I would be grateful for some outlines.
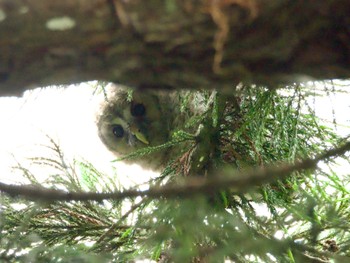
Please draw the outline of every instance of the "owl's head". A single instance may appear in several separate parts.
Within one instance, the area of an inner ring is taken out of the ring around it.
[[[157,92],[133,91],[124,88],[116,87],[111,94],[109,101],[104,104],[97,121],[99,135],[102,141],[107,147],[111,151],[118,157],[128,154],[145,147],[161,145],[169,140],[174,113],[173,104],[168,94],[162,94]],[[158,156],[165,153],[159,153],[151,154],[145,162],[161,162],[162,156]]]

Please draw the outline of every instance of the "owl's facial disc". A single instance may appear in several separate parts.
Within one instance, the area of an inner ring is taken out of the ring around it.
[[[117,156],[123,156],[150,146],[153,147],[162,145],[169,140],[174,125],[178,125],[176,121],[173,112],[177,112],[176,102],[176,98],[165,93],[147,92],[140,90],[133,90],[130,95],[125,89],[118,88],[110,95],[114,95],[105,105],[98,121],[98,128],[99,135],[103,143]],[[145,156],[140,159],[155,163],[167,157],[163,156],[165,152],[160,151],[152,153],[149,157]],[[179,122],[183,119],[180,117]]]
[[[111,128],[112,130],[113,135],[118,139],[124,139],[130,146],[134,145],[136,141],[142,142],[142,143],[147,145],[150,143],[149,142],[146,136],[145,132],[143,132],[144,129],[135,123],[127,123],[120,118],[118,117],[114,119],[113,119]],[[143,112],[145,113],[145,109],[139,108],[137,110],[136,108],[137,114],[139,114]],[[139,105],[143,105],[141,104],[136,104]]]

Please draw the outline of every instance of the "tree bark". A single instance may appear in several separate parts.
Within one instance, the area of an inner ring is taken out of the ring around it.
[[[309,1],[295,0],[103,0],[67,0],[53,1],[31,0],[0,0],[0,95],[19,95],[28,88],[43,86],[76,83],[91,80],[101,80],[124,84],[137,88],[163,88],[167,89],[190,88],[207,88],[230,89],[240,82],[269,85],[276,85],[299,81],[334,78],[350,78],[350,0]]]

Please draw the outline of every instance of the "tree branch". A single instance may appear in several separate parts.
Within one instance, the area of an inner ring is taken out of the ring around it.
[[[86,192],[66,192],[61,190],[49,189],[33,186],[11,185],[0,183],[0,191],[13,197],[18,196],[33,200],[38,200],[46,202],[59,201],[89,201],[87,200],[101,201],[107,199],[121,200],[126,198],[142,196],[147,196],[151,198],[156,198],[167,197],[171,198],[176,197],[189,197],[200,194],[206,194],[229,188],[239,192],[243,192],[253,187],[268,183],[285,178],[293,172],[301,171],[316,168],[318,162],[324,160],[334,157],[340,156],[350,150],[350,142],[346,142],[343,146],[332,149],[314,158],[310,158],[295,162],[294,164],[285,164],[248,171],[235,174],[233,171],[221,171],[217,173],[209,178],[200,177],[192,178],[187,178],[178,184],[174,185],[167,185],[163,187],[155,188],[151,188],[145,191],[134,190],[132,189],[121,192],[104,193]]]
[[[257,0],[246,1],[206,0],[174,0],[170,1],[156,0],[152,1],[136,0],[130,1],[102,0],[63,0],[59,1],[25,0],[0,1],[0,96],[19,95],[27,89],[43,86],[77,83],[90,80],[98,80],[114,82],[137,88],[190,89],[214,88],[225,89],[232,87],[239,82],[271,85],[308,80],[350,77],[350,45],[349,22],[350,2],[346,0],[331,1]]]

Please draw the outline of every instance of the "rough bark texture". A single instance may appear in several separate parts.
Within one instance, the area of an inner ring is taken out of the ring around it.
[[[275,0],[103,0],[67,0],[53,1],[31,0],[0,0],[0,95],[20,95],[25,89],[40,86],[75,83],[95,79],[116,82],[139,88],[229,88],[240,81],[273,85],[310,79],[350,78],[350,0],[325,1]]]

